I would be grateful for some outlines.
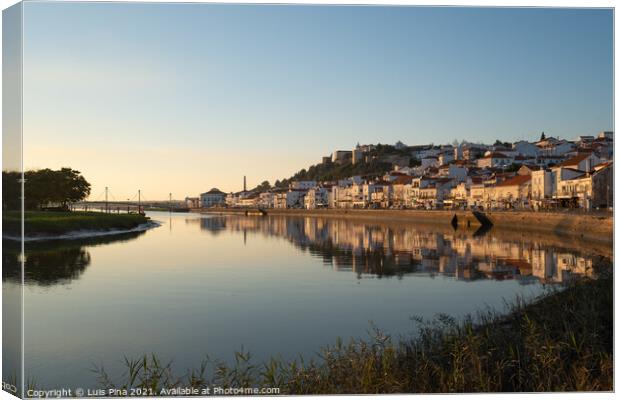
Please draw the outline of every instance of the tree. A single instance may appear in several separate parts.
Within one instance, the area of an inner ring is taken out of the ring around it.
[[[498,146],[511,147],[511,143],[509,142],[503,142],[498,139],[497,139],[494,144],[494,146]]]
[[[19,210],[21,206],[21,186],[20,182],[21,178],[21,173],[17,171],[2,171],[2,204],[3,210]]]
[[[270,183],[266,180],[265,180],[255,188],[252,190],[260,192],[269,190],[271,187]]]
[[[69,203],[79,201],[85,199],[90,193],[91,186],[81,174],[79,171],[68,168],[62,168],[58,170],[45,169],[39,170],[26,171],[25,175],[24,194],[24,204],[26,209],[31,209],[44,207],[50,203],[64,207]]]
[[[421,161],[414,157],[411,157],[409,163],[409,167],[416,167],[421,165]]]
[[[76,202],[85,199],[90,193],[91,186],[81,174],[79,171],[68,168],[62,168],[61,170],[56,172],[57,179],[59,183],[59,188],[57,201],[61,203],[64,207],[67,203]]]
[[[546,137],[544,131],[543,131],[540,138],[541,141],[546,139]]]
[[[506,167],[504,171],[507,172],[517,172],[521,167],[522,166],[514,163],[512,163],[512,164]]]

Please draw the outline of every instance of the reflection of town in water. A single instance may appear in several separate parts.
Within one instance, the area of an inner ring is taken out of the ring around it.
[[[332,266],[334,270],[355,272],[359,278],[367,276],[401,276],[417,273],[448,276],[461,280],[494,279],[498,280],[515,279],[524,284],[537,282],[548,283],[566,282],[574,276],[594,276],[592,257],[535,241],[519,240],[501,240],[492,234],[480,236],[471,233],[400,224],[388,225],[339,219],[272,217],[252,217],[227,215],[189,219],[187,223],[200,223],[200,228],[215,234],[226,231],[243,233],[245,241],[249,234],[255,233],[286,238],[297,247],[323,260],[323,264]]]
[[[451,276],[461,280],[494,279],[516,279],[521,283],[563,283],[575,276],[593,276],[593,258],[577,251],[565,249],[532,240],[504,240],[491,233],[481,236],[465,231],[455,231],[404,224],[378,224],[341,219],[299,218],[278,216],[254,217],[227,215],[186,219],[188,224],[199,224],[201,229],[216,235],[223,232],[235,232],[243,235],[244,241],[253,234],[285,238],[298,248],[321,260],[336,271],[351,271],[356,273],[358,278],[397,276],[416,274]],[[95,238],[70,241],[55,241],[27,244],[24,262],[25,283],[46,286],[70,282],[79,278],[92,261],[88,247],[132,240],[143,233],[129,233],[120,236]],[[3,239],[3,280],[18,280],[21,268],[19,245]]]

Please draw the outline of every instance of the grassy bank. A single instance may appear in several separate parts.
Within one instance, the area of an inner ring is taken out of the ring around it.
[[[136,214],[108,214],[96,212],[59,212],[29,211],[25,213],[25,236],[54,235],[59,235],[74,231],[90,230],[95,231],[123,230],[135,228],[139,225],[147,222],[148,218],[142,215]],[[16,236],[20,235],[21,227],[20,212],[3,212],[2,225],[4,235],[5,234]]]
[[[114,383],[101,368],[97,371],[105,388],[145,387],[160,395],[160,389],[180,385],[201,389],[214,386],[226,387],[278,387],[281,394],[432,393],[564,391],[613,391],[613,282],[609,264],[596,280],[586,279],[573,283],[565,290],[556,292],[528,304],[518,301],[512,305],[512,312],[504,316],[486,312],[458,323],[442,315],[432,322],[423,322],[416,338],[396,342],[382,332],[374,332],[370,340],[336,344],[321,351],[321,360],[315,363],[301,360],[286,363],[275,359],[263,364],[253,364],[248,353],[236,353],[236,362],[232,365],[206,360],[204,364],[183,376],[175,375],[173,367],[151,356],[126,361],[126,381]]]

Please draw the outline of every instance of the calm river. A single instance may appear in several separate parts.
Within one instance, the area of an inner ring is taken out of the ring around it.
[[[539,295],[549,287],[578,275],[592,275],[592,258],[576,250],[562,248],[562,242],[527,235],[471,232],[411,225],[373,223],[319,218],[221,216],[154,213],[149,215],[163,225],[143,233],[78,241],[55,241],[27,245],[25,301],[25,373],[40,388],[94,388],[99,385],[91,367],[103,365],[112,378],[124,372],[122,358],[155,353],[165,360],[172,360],[180,373],[199,366],[205,355],[222,360],[231,360],[235,350],[248,349],[256,362],[276,355],[288,360],[298,355],[311,359],[323,345],[334,344],[337,338],[367,338],[371,323],[396,337],[417,331],[411,316],[430,318],[441,312],[457,317],[488,307],[503,310],[505,300]],[[17,293],[17,254],[5,240],[3,286],[5,293]]]

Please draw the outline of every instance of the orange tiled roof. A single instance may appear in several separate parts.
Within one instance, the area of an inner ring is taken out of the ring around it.
[[[405,175],[401,175],[403,176],[400,176],[393,181],[393,184],[408,184],[412,182],[413,178],[413,177]]]
[[[580,154],[570,159],[565,161],[558,165],[560,167],[572,166],[576,166],[582,161],[589,157],[592,154],[589,152],[587,153]]]
[[[531,180],[531,176],[529,175],[517,175],[517,176],[507,179],[502,182],[497,184],[496,186],[500,187],[509,186],[519,186],[524,184]]]
[[[500,152],[492,152],[488,155],[483,157],[484,159],[497,158],[511,158]]]

